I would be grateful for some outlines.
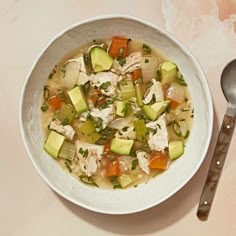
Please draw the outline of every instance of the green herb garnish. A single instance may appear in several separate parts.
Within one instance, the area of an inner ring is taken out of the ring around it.
[[[115,176],[110,177],[109,179],[112,184],[114,189],[121,188],[122,188],[118,181],[117,182],[117,177]]]
[[[66,65],[62,65],[64,66],[61,66],[60,71],[61,71],[63,75],[63,79],[65,77],[66,69]]]
[[[72,170],[71,166],[68,162],[67,160],[65,163],[65,165],[70,173],[72,172]]]
[[[55,67],[51,72],[48,77],[48,79],[52,79],[53,77],[56,72]]]
[[[146,58],[144,62],[147,63],[150,61],[147,59]]]
[[[41,107],[41,110],[44,112],[48,110],[48,104],[45,102],[44,102]]]
[[[132,162],[131,170],[135,170],[137,166],[138,162],[138,159],[134,159]]]
[[[126,59],[121,57],[118,57],[117,60],[120,65],[121,66],[122,66],[126,63]]]
[[[143,47],[142,47],[145,52],[150,53],[151,53],[151,49],[148,45],[144,44],[143,43]]]
[[[187,86],[187,84],[184,79],[182,74],[179,74],[179,76],[177,76],[177,81],[180,85],[185,86]]]

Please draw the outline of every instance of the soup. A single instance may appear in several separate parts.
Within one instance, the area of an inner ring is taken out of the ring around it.
[[[69,54],[54,67],[47,80],[43,90],[41,110],[42,114],[42,126],[45,136],[44,150],[61,165],[63,169],[84,183],[95,187],[115,189],[120,188],[136,187],[141,184],[145,183],[158,174],[168,170],[171,163],[184,154],[185,144],[189,134],[194,114],[187,82],[183,77],[176,64],[172,62],[155,48],[137,40],[116,36],[110,39],[95,40]]]

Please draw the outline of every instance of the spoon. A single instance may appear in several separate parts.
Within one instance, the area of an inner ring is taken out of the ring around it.
[[[221,76],[221,85],[224,95],[228,102],[228,106],[226,111],[215,148],[211,163],[209,168],[208,173],[198,207],[197,214],[198,218],[203,221],[206,221],[209,215],[209,214],[220,177],[230,144],[234,129],[235,125],[236,109],[236,58],[234,60],[228,63],[224,69]]]

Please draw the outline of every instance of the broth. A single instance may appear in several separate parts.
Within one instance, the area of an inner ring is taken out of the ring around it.
[[[189,135],[194,114],[189,90],[187,84],[176,64],[172,62],[158,50],[140,41],[121,37],[114,37],[110,39],[98,40],[89,43],[67,55],[54,68],[46,81],[43,92],[41,109],[42,113],[41,121],[45,139],[44,149],[59,163],[61,167],[79,180],[89,185],[109,189],[135,187],[148,181],[158,174],[168,170],[170,164],[184,153],[184,147]]]

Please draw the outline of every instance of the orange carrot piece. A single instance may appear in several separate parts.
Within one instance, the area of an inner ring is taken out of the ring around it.
[[[162,170],[166,170],[168,166],[169,161],[168,158],[167,154],[165,153],[154,151],[152,151],[154,152],[150,154],[151,162],[150,160],[149,166],[151,169]]]
[[[173,100],[171,100],[170,106],[172,109],[176,109],[179,104],[177,101]]]
[[[142,76],[141,69],[137,69],[133,71],[132,74],[132,79],[133,83],[136,81]]]
[[[63,103],[60,97],[53,97],[52,99],[51,97],[48,101],[49,104],[53,111],[55,111],[61,108],[63,104]]]
[[[104,102],[105,104],[106,99],[104,98],[105,99],[101,99],[102,93],[100,90],[97,90],[96,92],[89,96],[89,98],[92,102],[94,104],[99,106],[103,104]]]
[[[126,38],[115,36],[117,37],[113,37],[112,40],[109,50],[109,53],[111,57],[116,58],[119,56],[120,50],[122,48],[123,48],[123,52],[121,56],[123,57],[123,58],[127,56],[127,52],[128,38]]]
[[[108,177],[115,176],[119,176],[120,174],[120,170],[119,163],[116,159],[115,161],[111,161],[113,162],[109,161],[107,163],[106,172],[106,176]]]

